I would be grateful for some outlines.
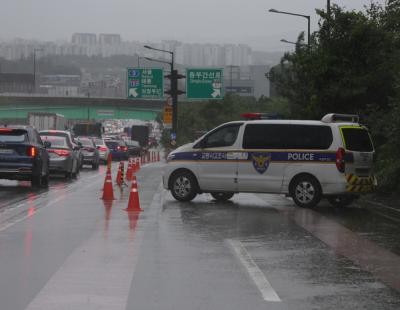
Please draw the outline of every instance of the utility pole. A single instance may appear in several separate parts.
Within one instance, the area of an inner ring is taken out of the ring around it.
[[[36,52],[39,51],[43,51],[43,48],[34,48],[33,53],[33,79],[34,89],[34,93],[36,93]]]
[[[329,19],[330,19],[331,11],[331,4],[330,0],[327,0],[327,14]]]
[[[165,77],[171,80],[171,86],[170,90],[164,92],[172,97],[172,126],[171,143],[173,140],[176,144],[177,129],[178,125],[178,95],[184,94],[185,92],[178,90],[178,80],[186,77],[178,73],[178,71],[174,69],[174,51],[160,49],[145,45],[144,48],[157,51],[168,53],[171,55],[171,62],[161,60],[153,59],[145,56],[145,59],[158,62],[169,64],[171,73]]]
[[[331,0],[327,0],[327,7],[326,12],[327,10],[326,26],[328,37],[329,39],[331,35]]]

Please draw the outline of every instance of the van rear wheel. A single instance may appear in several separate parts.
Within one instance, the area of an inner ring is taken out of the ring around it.
[[[234,196],[234,193],[230,192],[212,192],[214,193],[210,193],[213,198],[218,201],[226,201],[230,199]]]
[[[322,192],[321,187],[318,181],[312,176],[304,175],[305,176],[300,176],[293,180],[291,186],[291,195],[294,201],[299,207],[306,208],[312,208],[316,206],[320,201],[322,196]]]
[[[195,177],[191,173],[184,171],[175,174],[171,177],[170,186],[171,193],[176,200],[181,201],[191,201],[196,197],[197,193],[197,183]]]
[[[344,207],[348,206],[354,202],[358,197],[357,196],[347,195],[337,195],[333,196],[328,196],[327,199],[331,205],[332,204],[335,207]]]

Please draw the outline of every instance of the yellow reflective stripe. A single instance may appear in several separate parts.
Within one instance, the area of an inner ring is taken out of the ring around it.
[[[355,176],[351,176],[353,177],[351,178],[349,183],[352,184],[356,184],[356,182],[358,178],[358,177],[354,175]]]

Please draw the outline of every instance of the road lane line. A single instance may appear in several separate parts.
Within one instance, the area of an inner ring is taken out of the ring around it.
[[[25,310],[102,310],[123,310],[127,309],[128,298],[144,234],[148,225],[155,217],[161,198],[162,190],[160,186],[152,200],[148,212],[143,218],[139,217],[139,213],[130,213],[117,209],[110,218],[106,237],[102,229],[97,229],[90,238],[85,241],[68,256],[61,267],[50,279]],[[117,208],[118,204],[112,207]]]
[[[227,241],[230,245],[234,251],[234,252],[239,259],[242,264],[246,269],[250,276],[262,295],[262,296],[265,301],[276,302],[281,302],[281,300],[276,292],[273,288],[268,280],[264,274],[260,269],[251,256],[240,241],[236,240],[228,239]]]

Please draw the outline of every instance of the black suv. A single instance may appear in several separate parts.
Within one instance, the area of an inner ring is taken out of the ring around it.
[[[49,156],[46,147],[50,147],[50,143],[43,143],[37,131],[33,127],[27,126],[11,126],[9,127],[0,127],[0,179],[20,180],[31,181],[33,187],[44,187],[48,186],[49,172]]]

